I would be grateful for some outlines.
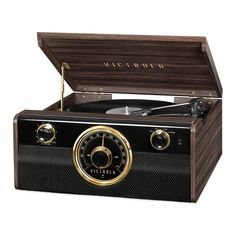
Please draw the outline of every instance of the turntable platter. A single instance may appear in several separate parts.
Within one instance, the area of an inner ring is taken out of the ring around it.
[[[206,103],[203,99],[200,98],[196,99],[192,99],[188,102],[182,103],[174,103],[162,101],[148,100],[121,99],[113,100],[108,100],[92,102],[79,104],[76,104],[68,108],[64,111],[73,112],[98,113],[103,114],[125,115],[148,116],[152,115],[161,116],[175,116],[190,117],[193,115],[199,117],[203,117],[207,112],[208,108]]]
[[[143,109],[149,109],[155,107],[165,106],[173,104],[174,103],[163,101],[148,100],[130,99],[118,99],[114,100],[106,100],[93,102],[78,104],[76,104],[66,109],[65,111],[72,112],[81,112],[92,113],[113,114],[118,114],[129,115],[134,111],[140,110]]]
[[[111,109],[106,111],[106,114],[114,114],[127,115],[131,115],[132,113],[132,112],[141,110],[143,108],[139,107],[134,107],[127,106],[118,108]]]

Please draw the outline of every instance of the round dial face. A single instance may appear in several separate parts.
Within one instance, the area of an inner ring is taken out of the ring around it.
[[[95,126],[84,131],[77,139],[74,145],[73,154],[73,159],[76,169],[81,176],[87,181],[95,185],[102,186],[106,186],[114,184],[119,182],[126,177],[131,167],[132,161],[132,152],[129,144],[125,137],[118,131],[110,127],[106,126]]]

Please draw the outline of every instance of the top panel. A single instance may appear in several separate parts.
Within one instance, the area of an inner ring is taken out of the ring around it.
[[[40,47],[59,72],[61,72],[61,65],[65,62],[69,64],[70,69],[66,71],[65,78],[70,87],[75,91],[118,93],[127,93],[184,96],[201,96],[222,97],[222,89],[214,63],[205,37],[164,36],[123,35],[83,34],[59,33],[38,33],[38,42]]]

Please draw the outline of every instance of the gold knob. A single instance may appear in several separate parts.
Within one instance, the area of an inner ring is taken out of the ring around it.
[[[112,152],[107,148],[103,146],[98,146],[92,150],[90,158],[92,163],[95,167],[100,169],[104,169],[108,167],[109,167],[112,162]]]
[[[43,123],[45,124],[41,124],[37,129],[36,132],[36,136],[39,142],[43,144],[48,144],[52,143],[55,138],[56,134],[56,132],[54,128],[51,124],[47,123]]]
[[[163,150],[167,148],[170,144],[170,137],[168,133],[168,132],[165,131],[160,129],[155,130],[151,135],[150,138],[150,142],[153,148],[157,149],[158,150]]]

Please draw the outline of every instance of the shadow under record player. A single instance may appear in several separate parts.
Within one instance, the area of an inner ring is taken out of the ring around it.
[[[202,37],[192,37],[113,35],[74,34],[54,33],[38,33],[38,42],[40,47],[61,75],[61,100],[41,111],[25,110],[15,116],[14,123],[15,186],[18,189],[111,196],[196,202],[221,155],[222,149],[222,89],[206,39]],[[174,97],[174,103],[164,101],[132,99],[111,99],[114,93],[133,94],[167,95]],[[64,98],[64,79],[75,92]]]

